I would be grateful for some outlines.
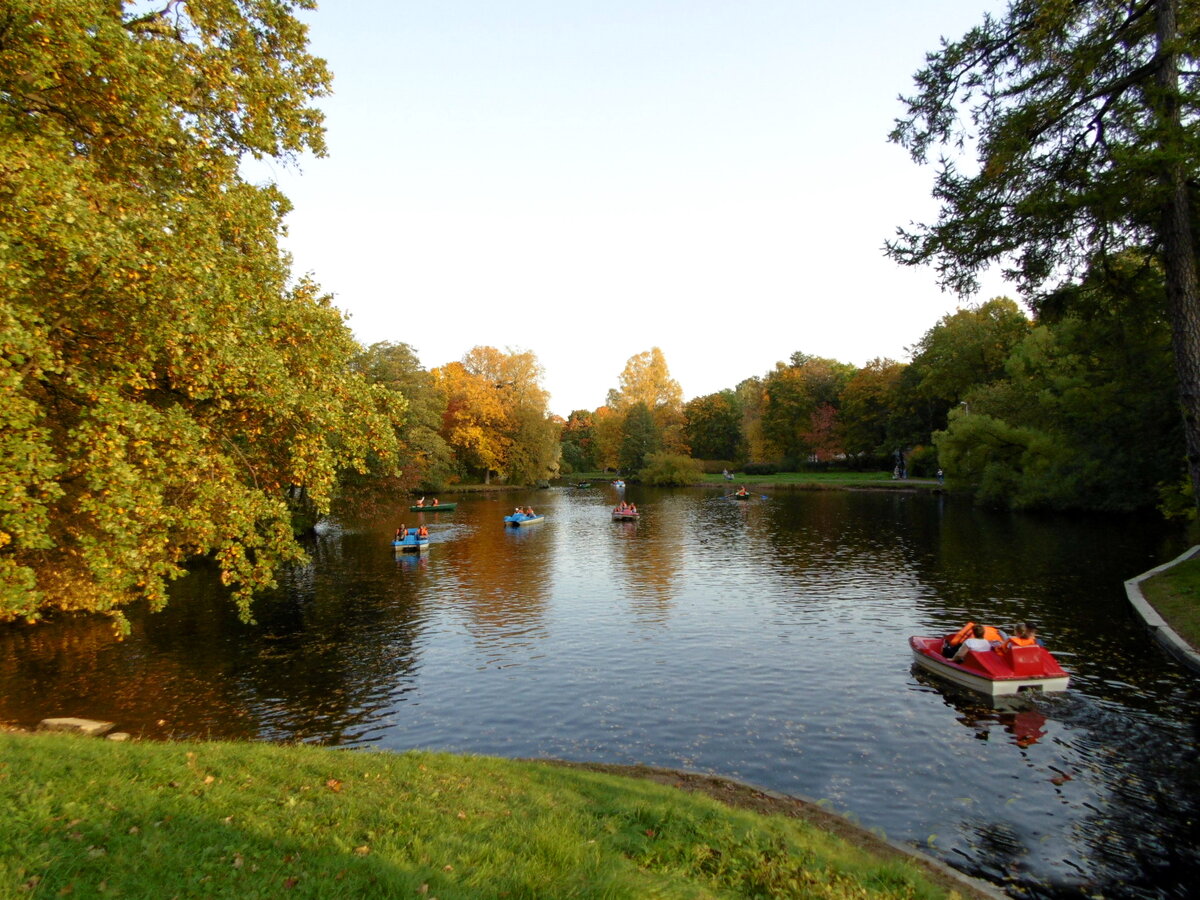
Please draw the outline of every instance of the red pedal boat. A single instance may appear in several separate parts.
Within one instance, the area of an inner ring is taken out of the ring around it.
[[[1019,647],[981,652],[969,651],[961,662],[954,662],[941,654],[946,636],[912,636],[909,640],[917,665],[954,683],[994,697],[1017,694],[1022,691],[1063,691],[1067,689],[1069,677],[1049,652],[1040,646]]]

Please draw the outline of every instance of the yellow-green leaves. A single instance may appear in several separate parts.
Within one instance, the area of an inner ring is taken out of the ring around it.
[[[373,390],[348,365],[359,349],[329,298],[307,280],[294,284],[277,240],[289,202],[273,187],[247,184],[238,174],[239,157],[324,152],[319,113],[309,104],[329,88],[324,63],[307,54],[304,28],[291,13],[312,4],[282,0],[231,0],[137,12],[106,0],[13,0],[6,4],[0,73],[0,619],[34,615],[49,607],[117,612],[134,598],[164,603],[167,585],[196,554],[212,556],[243,610],[255,588],[270,584],[277,564],[302,556],[293,538],[287,496],[299,490],[317,512],[328,507],[340,468],[395,468],[397,403]]]

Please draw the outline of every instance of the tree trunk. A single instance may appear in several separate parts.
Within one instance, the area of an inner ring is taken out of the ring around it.
[[[1172,344],[1179,386],[1187,461],[1196,507],[1200,511],[1200,279],[1197,272],[1197,248],[1190,211],[1190,190],[1182,157],[1183,133],[1178,85],[1177,20],[1178,0],[1158,0],[1156,12],[1157,31],[1160,144],[1163,168],[1161,177],[1164,200],[1161,227],[1162,250],[1169,312],[1172,326]]]

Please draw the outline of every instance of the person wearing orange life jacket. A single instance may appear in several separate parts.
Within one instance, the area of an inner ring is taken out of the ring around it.
[[[950,658],[954,657],[960,648],[963,642],[973,636],[973,631],[977,626],[984,629],[983,639],[999,644],[1003,643],[1006,636],[996,628],[990,625],[978,626],[973,622],[969,622],[957,632],[946,639],[943,648],[943,656]]]
[[[1004,644],[1006,650],[1016,647],[1039,646],[1036,629],[1027,623],[1020,623],[1015,627],[1013,636],[1008,637]]]
[[[985,637],[987,630],[986,626],[975,624],[972,629],[972,636],[964,640],[952,658],[953,661],[961,661],[965,659],[968,653],[972,651],[980,653],[993,651],[993,643]]]

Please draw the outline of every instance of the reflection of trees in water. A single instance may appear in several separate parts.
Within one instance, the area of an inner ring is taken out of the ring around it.
[[[32,727],[45,717],[70,716],[116,722],[118,729],[155,737],[171,733],[173,721],[190,718],[195,709],[208,709],[224,726],[219,734],[233,738],[253,736],[254,726],[244,720],[239,704],[220,686],[191,671],[186,661],[174,656],[160,657],[146,645],[144,610],[127,609],[132,631],[124,641],[118,641],[108,620],[96,615],[58,616],[35,626],[13,626],[0,628],[0,706],[0,720]]]
[[[904,503],[911,498],[907,495],[897,495],[890,506],[882,507],[878,495],[843,491],[797,491],[776,493],[760,510],[769,514],[754,523],[770,539],[775,561],[802,584],[827,578],[830,572],[861,572],[862,578],[848,577],[846,581],[863,581],[892,576],[907,569],[901,538],[904,530],[899,526]],[[863,516],[857,507],[870,504],[871,514]],[[759,510],[751,506],[747,511],[753,513]]]
[[[441,594],[452,601],[453,607],[467,617],[473,638],[482,645],[501,650],[512,643],[523,645],[546,634],[545,618],[553,585],[552,571],[554,518],[552,513],[543,523],[519,527],[506,526],[502,518],[513,509],[496,503],[495,516],[481,518],[469,541],[453,541],[437,548],[445,557],[445,565],[439,568]]]
[[[161,613],[131,616],[133,631],[128,640],[116,645],[106,624],[94,620],[66,622],[43,631],[47,638],[26,642],[17,653],[26,668],[21,681],[40,684],[43,702],[55,708],[36,715],[66,714],[113,719],[120,728],[152,736],[295,739],[337,743],[361,740],[398,696],[410,688],[417,669],[416,655],[422,623],[414,589],[396,576],[390,545],[378,535],[336,534],[314,540],[308,548],[317,564],[292,567],[278,574],[279,587],[257,599],[253,608],[255,624],[242,623],[214,572],[200,568],[173,586],[170,604]],[[30,679],[30,666],[40,669],[40,675]],[[26,722],[32,714],[10,716]]]
[[[676,498],[667,492],[653,492],[653,501],[635,496],[630,499],[638,504],[643,514],[638,522],[612,523],[613,539],[611,543],[615,567],[631,611],[642,624],[662,625],[668,621],[675,606],[675,585],[682,569],[687,539],[686,520],[681,508],[689,502]]]

